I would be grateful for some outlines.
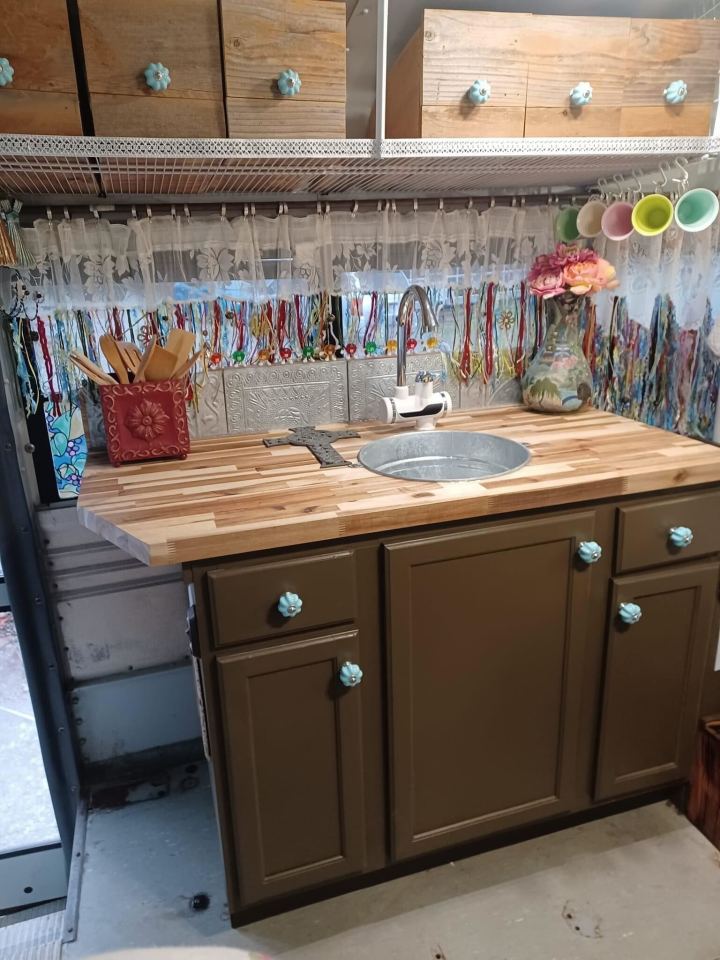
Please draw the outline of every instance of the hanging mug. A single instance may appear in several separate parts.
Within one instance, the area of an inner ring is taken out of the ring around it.
[[[609,205],[602,216],[601,227],[602,233],[609,239],[613,241],[622,241],[628,238],[634,231],[632,216],[633,212],[633,204],[626,200],[618,199]]]
[[[639,234],[646,237],[661,235],[672,223],[674,212],[673,204],[669,197],[658,193],[654,193],[643,197],[636,203],[632,211],[632,225]]]
[[[555,221],[555,232],[558,241],[565,243],[572,243],[579,239],[580,234],[578,228],[578,217],[579,211],[577,207],[573,205],[560,210]]]
[[[720,202],[714,192],[706,188],[694,188],[681,195],[675,206],[675,221],[680,228],[687,232],[700,232],[711,226],[717,218],[720,211]]]
[[[586,238],[594,238],[600,235],[602,231],[602,219],[607,209],[607,205],[602,199],[595,197],[591,197],[580,209],[576,220],[576,224],[579,235]]]

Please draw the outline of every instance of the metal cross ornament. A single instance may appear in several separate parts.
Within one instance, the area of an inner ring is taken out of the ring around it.
[[[319,430],[309,426],[305,427],[291,428],[289,436],[281,438],[264,439],[264,444],[268,447],[283,445],[305,446],[315,457],[322,467],[349,466],[354,466],[341,457],[339,453],[333,449],[332,443],[337,440],[347,438],[357,438],[361,435],[351,430]]]

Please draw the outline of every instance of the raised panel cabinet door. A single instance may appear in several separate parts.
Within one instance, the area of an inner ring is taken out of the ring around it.
[[[685,565],[674,570],[619,578],[614,583],[611,600],[595,795],[600,800],[655,787],[686,778],[689,774],[697,725],[704,663],[711,632],[718,585],[717,563]],[[625,625],[618,613],[621,603],[640,606],[641,620]]]
[[[358,662],[358,633],[348,632],[221,657],[217,659],[228,787],[234,867],[243,906],[363,871],[365,854],[361,717],[362,685],[346,688],[338,678],[344,661]]]
[[[575,556],[581,540],[592,540],[596,520],[594,510],[545,519],[516,522],[470,532],[409,541],[386,546],[387,631],[389,640],[391,741],[392,841],[394,859],[403,859],[569,810],[575,800],[582,661],[594,565],[585,565]]]

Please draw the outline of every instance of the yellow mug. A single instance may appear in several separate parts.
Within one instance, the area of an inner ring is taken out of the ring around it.
[[[638,234],[649,237],[661,234],[669,227],[673,220],[674,209],[672,201],[668,197],[661,194],[650,194],[640,199],[633,208],[632,215],[632,225]]]

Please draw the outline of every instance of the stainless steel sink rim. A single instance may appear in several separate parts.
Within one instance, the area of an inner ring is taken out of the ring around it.
[[[491,434],[440,429],[432,431],[417,431],[392,435],[365,444],[358,453],[358,462],[372,472],[393,478],[426,482],[457,482],[487,479],[499,476],[521,469],[531,458],[531,452],[521,443]]]

